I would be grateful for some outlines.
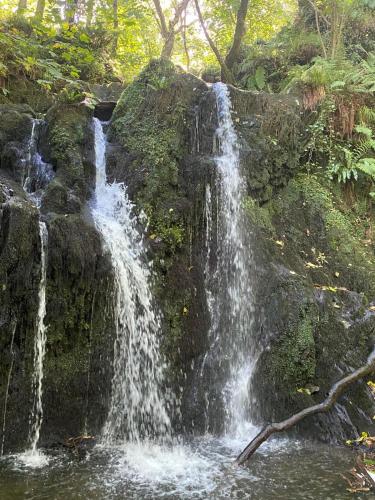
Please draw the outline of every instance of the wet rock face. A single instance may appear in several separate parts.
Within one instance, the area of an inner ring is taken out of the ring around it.
[[[253,389],[258,402],[252,410],[254,418],[260,421],[283,418],[308,405],[321,400],[330,386],[353,366],[364,364],[372,343],[373,318],[364,311],[366,302],[372,300],[374,264],[353,233],[353,224],[335,205],[334,197],[321,183],[310,178],[298,180],[299,159],[304,127],[298,99],[289,96],[279,97],[231,89],[234,122],[241,142],[241,166],[247,181],[248,197],[246,204],[255,260],[254,275],[256,302],[255,334],[260,353]],[[217,123],[215,98],[209,88],[189,77],[182,76],[169,67],[151,66],[134,85],[126,90],[115,112],[109,131],[110,145],[108,159],[113,177],[128,183],[130,195],[139,211],[143,210],[149,217],[149,245],[157,277],[156,295],[165,317],[164,349],[177,377],[180,370],[186,375],[177,381],[184,386],[182,405],[185,428],[200,432],[204,427],[204,387],[208,387],[211,407],[215,413],[218,433],[224,410],[220,403],[220,373],[215,373],[211,380],[202,380],[200,374],[203,358],[209,347],[208,338],[209,321],[204,286],[204,194],[207,183],[214,190],[216,173],[214,161]],[[358,384],[335,412],[302,425],[299,430],[326,439],[336,439],[370,425],[360,409],[372,407],[364,384]],[[314,392],[297,391],[315,386]],[[319,286],[323,286],[324,296],[319,295]],[[325,292],[324,287],[329,285],[333,290]]]
[[[243,171],[247,181],[249,194],[256,200],[263,203],[271,199],[288,181],[298,170],[303,126],[302,120],[303,116],[298,99],[294,97],[273,95],[256,92],[242,91],[232,88],[231,93],[234,121],[238,133],[241,146],[241,159]]]
[[[164,351],[172,369],[176,386],[183,386],[182,412],[186,429],[204,430],[205,390],[200,386],[209,387],[211,407],[216,413],[216,431],[221,431],[224,411],[220,403],[221,377],[212,364],[210,380],[202,380],[199,375],[204,356],[209,349],[208,332],[210,323],[204,286],[205,240],[204,203],[206,186],[210,185],[214,193],[217,173],[214,159],[217,149],[216,130],[218,126],[215,94],[204,83],[189,75],[185,75],[166,62],[153,62],[141,75],[135,83],[126,89],[115,110],[108,132],[107,167],[110,178],[126,182],[130,197],[135,203],[137,211],[145,213],[149,222],[147,238],[156,276],[155,295],[164,315],[163,341]],[[234,119],[241,144],[243,170],[247,180],[249,194],[263,203],[284,186],[297,167],[299,152],[295,142],[301,127],[298,105],[288,97],[284,100],[258,94],[231,89]],[[277,129],[278,123],[272,124],[272,119],[286,112],[289,117],[290,129],[281,131]]]
[[[148,220],[147,240],[156,276],[155,295],[164,315],[164,351],[173,369],[176,386],[180,385],[179,379],[181,372],[185,372],[193,359],[202,354],[207,346],[206,332],[208,327],[200,251],[202,232],[202,205],[207,169],[197,157],[194,144],[195,111],[201,98],[209,91],[204,83],[191,75],[184,74],[166,61],[153,63],[143,72],[135,83],[126,89],[116,108],[108,130],[107,169],[110,179],[126,182],[130,198],[135,202],[138,213],[144,212]]]
[[[1,408],[4,409],[9,373],[11,377],[7,411],[9,425],[6,431],[9,440],[6,444],[7,449],[13,449],[15,442],[25,442],[27,438],[28,426],[28,413],[31,361],[33,353],[33,343],[35,327],[35,320],[38,309],[38,293],[40,262],[40,246],[37,210],[26,198],[19,186],[8,179],[1,177],[0,184],[1,207],[0,212],[0,347],[1,357],[0,380],[0,394]]]
[[[26,173],[26,164],[25,159],[27,156],[32,125],[32,120],[34,114],[30,107],[26,105],[0,105],[0,150],[1,154],[0,159],[1,171],[20,185],[24,181]]]
[[[280,420],[303,408],[322,401],[333,383],[366,362],[375,340],[375,318],[370,306],[374,296],[373,285],[374,261],[372,253],[364,244],[360,234],[356,235],[354,218],[338,209],[339,202],[323,183],[312,177],[300,175],[293,179],[263,210],[271,214],[271,225],[263,225],[258,240],[263,249],[258,255],[262,276],[258,294],[259,332],[263,348],[254,378],[253,389],[257,397],[256,415],[259,419]],[[302,423],[299,428],[301,432],[323,439],[339,442],[359,431],[373,432],[372,416],[375,408],[364,381],[357,384],[342,398],[334,411]],[[265,219],[254,213],[250,215],[260,228]],[[310,387],[319,388],[311,392]]]

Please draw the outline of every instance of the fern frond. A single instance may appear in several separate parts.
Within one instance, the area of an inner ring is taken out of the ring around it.
[[[367,106],[363,106],[358,110],[358,115],[359,119],[362,124],[367,125],[375,124],[375,109],[370,108]]]
[[[358,161],[367,155],[371,150],[375,151],[375,140],[371,138],[367,138],[360,141],[355,145],[353,152],[353,157],[354,161]]]

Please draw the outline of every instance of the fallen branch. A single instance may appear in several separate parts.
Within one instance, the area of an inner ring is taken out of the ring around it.
[[[344,378],[335,383],[330,390],[326,399],[322,402],[316,405],[306,408],[290,417],[282,422],[269,424],[253,439],[239,455],[236,459],[235,464],[240,465],[244,464],[254,453],[272,434],[282,432],[289,429],[305,418],[312,415],[329,411],[350,385],[375,371],[375,347],[368,359],[366,364]]]

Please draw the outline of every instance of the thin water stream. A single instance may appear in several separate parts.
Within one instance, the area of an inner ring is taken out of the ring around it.
[[[38,308],[36,322],[36,330],[34,340],[34,358],[32,378],[32,389],[33,399],[29,422],[28,448],[19,458],[30,467],[41,467],[47,463],[47,458],[41,451],[37,449],[43,420],[43,394],[44,360],[46,352],[47,336],[47,330],[45,322],[46,308],[47,268],[48,244],[48,231],[46,223],[39,218],[40,258],[40,277],[38,295]],[[39,209],[44,188],[53,177],[53,167],[43,161],[37,149],[37,132],[43,121],[33,119],[27,162],[27,176],[23,186],[29,197]]]
[[[246,193],[245,182],[240,171],[240,155],[238,139],[232,118],[229,88],[224,83],[215,83],[212,88],[216,98],[218,121],[218,127],[216,133],[216,152],[215,161],[217,169],[216,183],[213,187],[216,198],[214,203],[211,185],[207,185],[205,198],[206,246],[205,285],[211,324],[209,333],[210,348],[203,362],[201,373],[202,382],[222,371],[224,380],[221,393],[225,413],[224,432],[234,436],[247,435],[255,430],[251,422],[251,408],[250,393],[251,377],[256,361],[256,348],[253,336],[254,310],[253,273],[255,266],[251,246],[251,237],[245,223],[244,204]],[[216,413],[207,418],[207,430],[215,427]],[[213,231],[213,220],[216,219],[216,227]],[[206,415],[211,414],[206,407]],[[214,206],[217,212],[214,218]],[[208,396],[206,405],[210,405]]]

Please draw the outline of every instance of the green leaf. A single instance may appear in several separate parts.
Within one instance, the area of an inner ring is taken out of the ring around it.
[[[266,72],[264,67],[260,66],[259,66],[256,71],[255,76],[255,82],[258,89],[261,90],[265,87],[266,81]]]
[[[363,158],[356,164],[356,168],[366,174],[370,176],[375,178],[375,158]]]
[[[88,43],[90,42],[90,39],[88,35],[84,33],[82,33],[81,35],[80,33],[79,39],[81,42]]]
[[[355,131],[358,133],[362,134],[369,138],[373,137],[372,136],[372,130],[369,128],[365,126],[361,125],[356,125],[355,127]]]

